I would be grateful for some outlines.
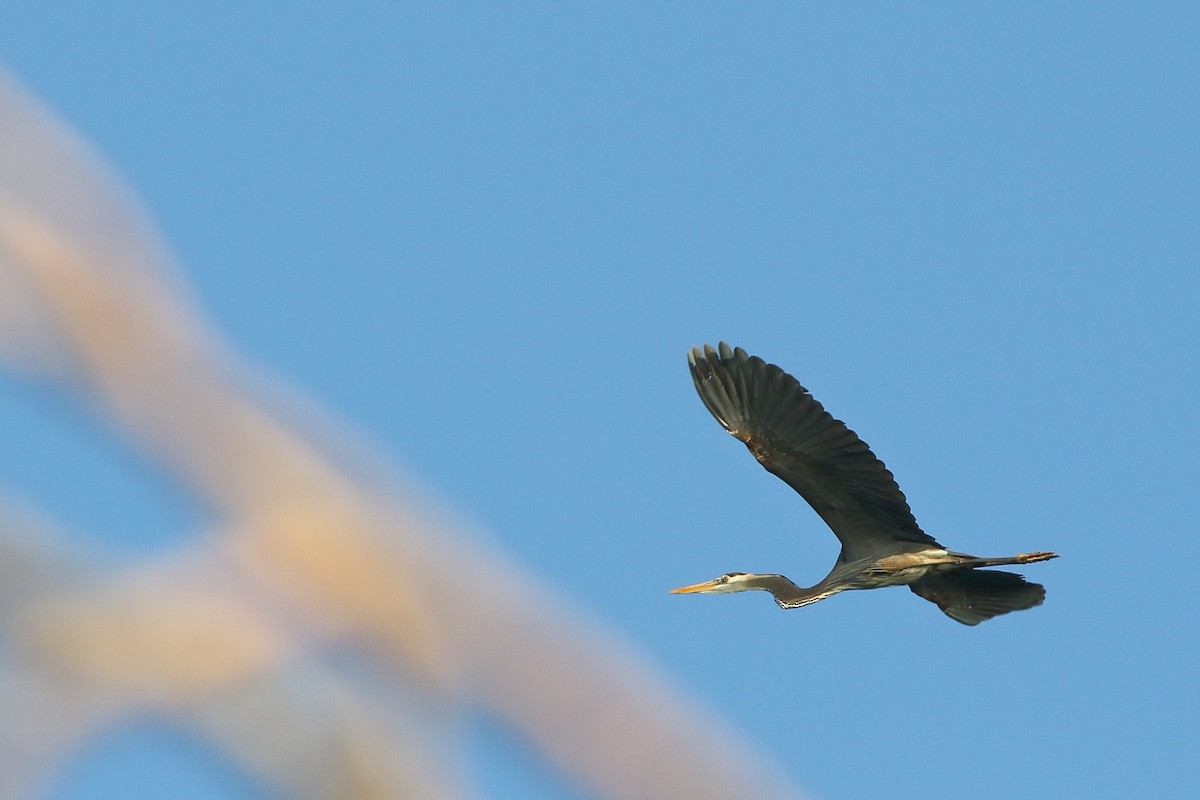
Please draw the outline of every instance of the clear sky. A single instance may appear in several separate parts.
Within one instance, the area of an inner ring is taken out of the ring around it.
[[[166,4],[44,2],[5,9],[0,27],[0,61],[108,157],[149,208],[202,304],[237,348],[349,422],[512,554],[625,634],[818,798],[1187,797],[1200,782],[1196,398],[1200,393],[1200,11],[1194,3],[856,3]],[[1050,548],[1064,557],[1025,571],[1049,590],[1045,606],[966,629],[904,590],[854,593],[784,614],[764,595],[671,597],[668,589],[734,571],[780,572],[811,585],[832,565],[838,545],[813,512],[720,430],[695,396],[684,362],[687,347],[724,338],[787,368],[870,444],[896,474],[923,528],[952,548],[990,556]],[[38,502],[118,554],[161,550],[188,533],[188,509],[154,497],[162,488],[65,409],[7,379],[0,386],[0,487]],[[55,800],[159,797],[153,774],[195,775],[196,798],[252,798],[244,786],[215,783],[186,749],[132,738],[83,760]],[[512,745],[483,732],[474,761],[481,795],[528,800],[565,796]]]

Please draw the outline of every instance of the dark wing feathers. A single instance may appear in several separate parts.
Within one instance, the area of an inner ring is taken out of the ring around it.
[[[1039,584],[1026,582],[1021,575],[1002,571],[969,569],[959,571],[930,574],[910,584],[909,588],[917,595],[934,603],[946,614],[957,621],[972,626],[996,616],[1041,605],[1045,597],[1045,588]]]
[[[775,474],[805,498],[842,541],[842,559],[848,561],[941,545],[921,530],[893,476],[862,440],[842,422],[833,418],[798,381],[778,367],[722,342],[715,351],[711,346],[691,349],[688,361],[696,389],[709,411],[728,431],[745,444],[766,469]]]

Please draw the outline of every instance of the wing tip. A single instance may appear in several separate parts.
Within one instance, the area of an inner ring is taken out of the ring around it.
[[[701,361],[715,362],[728,362],[732,361],[744,362],[753,360],[757,357],[750,356],[746,350],[739,346],[732,346],[723,340],[719,340],[716,346],[706,343],[701,346],[692,346],[688,352],[688,362],[693,365]]]

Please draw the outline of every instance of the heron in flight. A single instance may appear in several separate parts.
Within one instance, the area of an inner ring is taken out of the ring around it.
[[[695,387],[707,408],[728,432],[743,442],[761,464],[803,496],[842,542],[840,556],[829,574],[812,588],[802,588],[780,574],[729,573],[711,581],[675,589],[672,594],[768,591],[783,609],[804,607],[844,591],[905,585],[958,622],[971,626],[999,615],[1040,605],[1045,598],[1045,588],[1011,572],[978,569],[984,567],[1034,563],[1058,557],[1052,552],[1027,553],[1005,558],[982,558],[949,551],[920,528],[892,474],[863,441],[842,422],[832,417],[795,378],[776,366],[721,342],[717,347],[692,348],[688,360]]]

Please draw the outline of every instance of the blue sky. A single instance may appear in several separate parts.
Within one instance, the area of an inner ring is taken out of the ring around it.
[[[517,558],[624,633],[818,798],[1189,797],[1198,783],[1196,529],[1200,315],[1200,13],[1193,4],[710,4],[163,4],[48,2],[5,11],[0,60],[110,160],[149,208],[203,306],[240,351],[334,411]],[[831,566],[838,544],[803,503],[724,434],[696,398],[684,363],[687,347],[721,338],[786,367],[868,442],[896,474],[923,528],[952,548],[988,556],[1052,548],[1064,558],[1026,570],[1049,590],[1045,606],[968,630],[902,590],[850,594],[784,614],[766,596],[668,597],[667,589],[734,571],[780,572],[811,585]],[[187,536],[195,510],[64,404],[6,378],[0,385],[0,487],[41,504],[118,555],[162,551]],[[54,800],[161,797],[130,776],[194,771],[198,797],[252,798],[249,787],[213,783],[188,745],[132,737],[81,761]],[[479,790],[490,797],[570,797],[514,744],[483,730],[474,760]]]

